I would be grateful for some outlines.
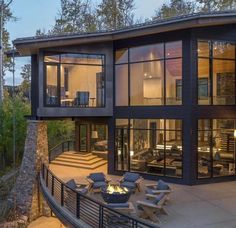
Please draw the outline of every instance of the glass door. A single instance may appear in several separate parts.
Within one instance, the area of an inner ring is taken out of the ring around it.
[[[80,124],[79,127],[79,151],[83,152],[87,152],[88,150],[88,146],[87,139],[88,141],[87,132],[88,134],[87,129],[87,125],[85,124]]]

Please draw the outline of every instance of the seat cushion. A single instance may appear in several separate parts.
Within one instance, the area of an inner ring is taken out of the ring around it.
[[[66,181],[66,185],[70,187],[71,189],[75,190],[77,187],[76,183],[74,179],[69,180],[67,183]]]
[[[102,181],[97,181],[99,182],[94,182],[93,187],[94,189],[106,187],[106,183]]]
[[[158,204],[160,200],[164,197],[165,194],[164,193],[160,193],[160,194],[156,196],[156,197],[153,201],[154,204]]]
[[[88,176],[88,177],[95,182],[101,182],[101,181],[105,182],[105,175],[102,173],[93,173]]]
[[[169,185],[163,181],[161,180],[159,180],[157,184],[157,190],[169,190]]]
[[[123,181],[125,182],[121,183],[122,188],[123,187],[126,187],[130,189],[135,189],[136,188],[136,184],[133,182]]]
[[[124,175],[124,181],[130,182],[134,182],[137,181],[140,177],[140,175],[136,173],[132,173],[126,172]]]
[[[153,189],[149,188],[148,188],[145,190],[146,194],[154,194]]]

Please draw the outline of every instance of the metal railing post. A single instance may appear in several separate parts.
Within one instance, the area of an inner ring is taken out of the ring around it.
[[[102,205],[99,205],[99,228],[103,228],[103,209]]]
[[[78,193],[76,193],[76,217],[79,218],[80,218],[80,194]]]
[[[65,184],[61,183],[61,206],[64,206],[64,185]]]
[[[54,176],[52,174],[52,186],[51,193],[53,197],[54,195]]]
[[[46,171],[46,187],[48,187],[48,168]]]
[[[64,152],[64,141],[62,144],[62,152]]]
[[[41,167],[43,179],[45,180],[45,168],[43,163]]]

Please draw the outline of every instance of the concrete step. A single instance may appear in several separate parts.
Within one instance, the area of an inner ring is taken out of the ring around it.
[[[51,164],[65,166],[77,168],[92,169],[90,170],[95,169],[103,165],[107,164],[107,161],[106,160],[102,160],[91,165],[92,164],[82,164],[74,163],[63,161],[57,161],[55,160],[51,162]]]
[[[57,157],[54,161],[67,162],[69,162],[75,164],[82,164],[89,165],[96,164],[94,163],[104,160],[101,158],[95,157],[89,160],[72,159],[61,157],[63,156],[61,156]]]

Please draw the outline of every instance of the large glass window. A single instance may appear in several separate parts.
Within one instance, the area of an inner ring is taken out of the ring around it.
[[[126,170],[150,173],[160,175],[179,177],[182,177],[182,120],[168,119],[169,120],[160,119],[118,119],[116,122],[116,146],[116,168],[119,170]],[[121,146],[125,143],[128,146]]]
[[[47,105],[56,106],[59,104],[59,100],[58,91],[59,90],[58,83],[58,77],[59,69],[57,65],[49,64],[47,65],[46,66],[46,98],[46,102],[45,102]]]
[[[236,60],[235,51],[235,45],[229,42],[219,41],[198,41],[198,104],[203,105],[234,105],[236,93],[235,92],[236,85],[235,74],[235,58]]]
[[[150,62],[147,62],[131,64],[130,67],[130,105],[133,106],[139,106],[146,105],[144,106],[155,105],[163,105],[164,103],[164,62],[162,61],[154,61]]]
[[[128,49],[118,49],[115,54],[116,58],[116,106],[143,106],[166,105],[182,105],[182,99],[182,41],[174,41],[176,42],[161,43],[130,48]],[[125,66],[123,72],[121,66]],[[120,92],[124,90],[124,93]]]
[[[202,119],[198,121],[198,178],[205,178],[221,176],[235,175],[235,163],[236,141],[236,120],[222,119]]]
[[[115,79],[116,89],[116,105],[119,106],[127,106],[128,104],[128,65],[126,64],[122,65],[117,65],[115,69],[116,70],[115,75],[116,75]]]
[[[182,59],[169,59],[171,60],[166,60],[166,104],[169,105],[181,105],[182,103]]]
[[[47,99],[46,105],[54,105],[56,99],[57,101],[56,106],[71,107],[104,107],[105,103],[105,95],[104,56],[100,55],[76,54],[63,54],[56,56],[44,56],[46,71],[45,70],[46,77],[46,89]],[[52,67],[52,63],[53,65],[54,71],[50,70]],[[55,86],[55,80],[58,83]],[[52,84],[52,80],[54,81]],[[57,87],[61,89],[57,89]]]

